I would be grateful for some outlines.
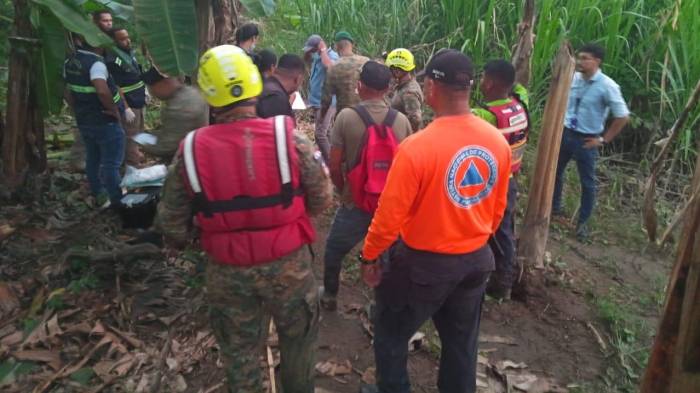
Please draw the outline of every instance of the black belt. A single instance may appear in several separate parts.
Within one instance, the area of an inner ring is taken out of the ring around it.
[[[581,138],[596,138],[600,136],[602,135],[600,133],[592,134],[580,132],[570,128],[564,126],[564,130],[570,132],[573,136]]]

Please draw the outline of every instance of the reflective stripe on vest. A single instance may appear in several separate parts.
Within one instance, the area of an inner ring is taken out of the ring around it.
[[[97,92],[94,86],[83,86],[71,84],[67,84],[67,86],[69,90],[77,93],[90,94],[96,94]],[[120,95],[117,91],[112,98],[114,103],[118,103],[121,99]]]
[[[143,81],[140,81],[134,84],[121,87],[122,90],[125,94],[139,89],[145,87],[145,85]]]
[[[202,191],[201,187],[197,173],[196,168],[194,157],[194,138],[197,130],[195,130],[188,133],[185,139],[184,146],[184,160],[187,177],[193,192],[196,194],[201,193]]]

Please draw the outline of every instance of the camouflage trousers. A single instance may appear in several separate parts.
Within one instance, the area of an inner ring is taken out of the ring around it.
[[[206,285],[210,324],[220,347],[229,385],[229,392],[244,393],[265,393],[259,359],[268,333],[270,317],[274,320],[278,332],[281,357],[281,384],[285,393],[314,393],[315,342],[317,337],[319,312],[318,295],[310,261],[303,252],[297,251],[279,260],[254,267],[238,267],[208,262],[206,274]]]

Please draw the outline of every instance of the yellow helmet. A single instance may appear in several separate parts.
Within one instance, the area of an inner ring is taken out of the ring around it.
[[[210,49],[203,54],[200,60],[197,81],[200,89],[206,101],[213,107],[223,107],[233,103],[258,96],[262,91],[262,81],[259,71],[250,58],[241,48],[231,45],[221,45]]]
[[[396,67],[404,71],[408,72],[412,71],[415,67],[414,58],[413,54],[409,50],[402,48],[398,48],[391,51],[387,56],[386,65],[390,67]]]

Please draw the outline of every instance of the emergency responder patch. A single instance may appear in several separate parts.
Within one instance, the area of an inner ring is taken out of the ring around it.
[[[453,158],[446,173],[445,183],[445,188],[448,196],[452,203],[458,207],[466,209],[470,208],[489,196],[497,180],[498,168],[498,164],[491,152],[482,146],[470,145],[459,150]]]

